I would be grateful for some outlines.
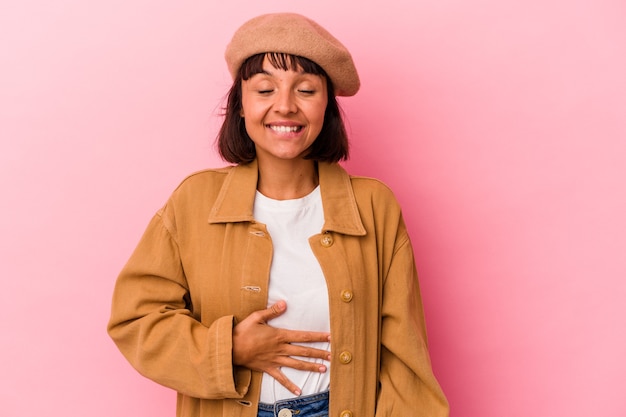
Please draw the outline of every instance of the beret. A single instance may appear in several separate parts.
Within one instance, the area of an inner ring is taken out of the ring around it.
[[[273,13],[258,16],[246,22],[236,31],[226,49],[225,57],[231,76],[235,79],[241,66],[246,59],[256,54],[270,52],[284,53],[304,57],[314,62],[324,69],[332,82],[336,96],[353,96],[359,90],[360,82],[356,69],[349,51],[334,37],[326,30],[314,21],[301,15],[293,13]]]

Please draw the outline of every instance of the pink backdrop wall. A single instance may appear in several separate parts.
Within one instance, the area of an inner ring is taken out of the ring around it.
[[[0,415],[8,417],[66,416],[174,416],[174,394],[137,375],[123,359],[105,333],[111,291],[116,276],[150,218],[186,173],[221,164],[212,147],[221,100],[230,83],[221,54],[232,32],[247,18],[269,11],[297,11],[320,21],[350,48],[362,76],[363,88],[356,97],[342,100],[353,143],[353,159],[346,166],[354,173],[383,178],[395,191],[403,206],[415,247],[427,317],[434,368],[448,397],[455,417],[626,416],[626,255],[626,3],[620,0],[432,1],[252,1],[244,2],[154,1],[4,0],[0,4],[0,255],[2,262],[0,337]]]

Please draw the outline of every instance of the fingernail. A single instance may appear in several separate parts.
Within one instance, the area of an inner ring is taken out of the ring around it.
[[[296,395],[299,396],[301,395],[301,391],[297,389],[294,391],[295,396]]]
[[[323,373],[326,372],[326,366],[323,366],[323,365],[319,367],[319,372]]]

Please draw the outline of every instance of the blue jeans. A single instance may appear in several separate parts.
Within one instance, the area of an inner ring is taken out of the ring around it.
[[[329,391],[325,392],[296,398],[288,400],[282,400],[273,404],[259,403],[258,413],[258,417],[328,417],[329,409]]]

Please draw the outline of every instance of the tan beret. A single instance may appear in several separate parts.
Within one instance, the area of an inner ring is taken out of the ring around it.
[[[244,61],[248,58],[259,53],[272,52],[285,53],[304,57],[320,65],[328,75],[338,96],[352,96],[359,90],[360,84],[359,78],[350,53],[340,42],[327,31],[315,22],[301,15],[292,13],[277,13],[258,16],[246,22],[236,31],[226,49],[225,56],[229,71],[234,79]]]

